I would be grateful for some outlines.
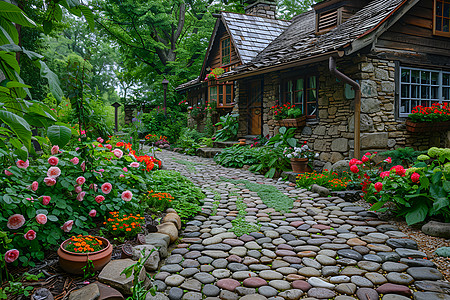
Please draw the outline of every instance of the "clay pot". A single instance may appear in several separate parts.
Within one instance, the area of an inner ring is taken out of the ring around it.
[[[83,274],[82,268],[87,265],[88,258],[92,261],[94,265],[94,271],[98,271],[102,269],[111,259],[113,247],[108,240],[102,237],[98,237],[106,246],[102,249],[98,251],[89,253],[76,253],[68,251],[65,248],[66,244],[71,240],[69,238],[61,244],[57,252],[59,259],[59,263],[62,269],[68,273],[77,274]]]
[[[238,142],[239,140],[239,145],[246,145],[246,139],[239,139]]]
[[[294,173],[300,173],[311,172],[311,168],[308,165],[309,159],[307,158],[291,158],[290,162]]]

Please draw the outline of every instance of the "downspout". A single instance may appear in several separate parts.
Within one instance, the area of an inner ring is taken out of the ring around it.
[[[354,119],[354,157],[360,159],[360,122],[361,100],[361,89],[359,84],[341,72],[336,69],[336,62],[333,56],[330,56],[329,61],[329,69],[332,74],[339,79],[348,84],[352,86],[355,91]]]

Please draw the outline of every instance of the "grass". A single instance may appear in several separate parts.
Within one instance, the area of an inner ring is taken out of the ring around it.
[[[235,180],[221,177],[221,179],[228,182],[235,184],[244,184],[246,188],[251,191],[256,192],[266,206],[273,208],[278,211],[283,212],[288,212],[293,206],[293,200],[278,190],[275,186],[269,185],[265,185],[252,182],[245,180]]]
[[[197,173],[195,166],[200,164],[201,163],[196,163],[184,160],[180,160],[175,158],[171,158],[177,163],[180,164],[185,165],[187,170],[191,173]]]
[[[229,231],[234,233],[239,237],[245,234],[248,234],[252,232],[258,232],[260,229],[260,225],[258,224],[247,222],[245,219],[246,214],[247,214],[245,210],[248,206],[241,200],[243,199],[237,199],[236,202],[236,206],[238,210],[238,214],[236,218],[237,219],[232,220],[231,222],[233,226],[229,230]]]

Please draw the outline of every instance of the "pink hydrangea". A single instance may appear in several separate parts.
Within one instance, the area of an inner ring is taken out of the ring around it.
[[[132,162],[129,166],[134,168],[138,168],[140,164],[137,162]]]
[[[8,228],[13,230],[17,229],[21,227],[25,224],[25,219],[23,215],[19,214],[14,214],[8,218],[7,225]]]
[[[97,140],[97,142],[102,143],[105,141],[100,137],[98,137]]]
[[[11,263],[15,261],[19,256],[19,251],[16,249],[11,249],[6,252],[4,258],[6,263]]]
[[[83,172],[84,172],[86,167],[86,163],[83,161],[80,166]]]
[[[56,179],[51,177],[48,177],[44,178],[44,183],[48,186],[54,186],[56,183]]]
[[[108,194],[110,193],[112,189],[112,185],[111,184],[107,182],[108,183],[104,183],[101,187],[101,189],[104,194]]]
[[[358,160],[359,159],[354,158],[350,160],[349,165],[350,167],[354,165],[355,165]]]
[[[49,204],[51,200],[51,197],[49,196],[45,196],[41,197],[43,198],[42,202],[45,206]]]
[[[374,184],[374,187],[377,192],[380,192],[383,188],[383,184],[380,182],[378,182]]]
[[[50,167],[47,172],[47,176],[51,178],[56,178],[61,175],[61,170],[57,167]]]
[[[404,175],[405,177],[406,171],[403,166],[399,165],[397,165],[393,167],[389,170],[395,170],[396,174],[403,177]]]
[[[95,201],[100,204],[102,202],[105,200],[105,197],[101,195],[99,195],[95,197]]]
[[[56,145],[52,147],[51,150],[51,154],[54,155],[58,154],[59,152],[59,147],[60,146]]]
[[[115,149],[114,151],[113,149],[113,153],[119,160],[123,155],[123,151],[119,149]]]
[[[24,161],[22,160],[18,160],[16,163],[17,167],[20,168],[27,169],[27,168],[29,165],[29,160]]]
[[[131,201],[133,195],[132,192],[127,190],[128,191],[124,191],[121,196],[122,200],[127,201],[125,202]]]
[[[350,171],[354,173],[358,173],[359,172],[359,168],[355,165],[353,165],[350,167]]]
[[[76,165],[80,162],[79,161],[78,157],[74,157],[69,161],[71,162],[75,165]]]
[[[53,166],[56,166],[58,164],[59,160],[57,157],[53,156],[52,156],[48,159],[48,163]]]
[[[389,177],[390,173],[389,171],[384,171],[386,172],[381,172],[380,175],[381,178]]]
[[[70,232],[73,226],[74,222],[73,220],[69,220],[65,222],[61,227],[62,230],[67,233],[68,232]]]
[[[76,180],[76,182],[78,185],[82,185],[84,184],[86,180],[83,176],[79,176]]]
[[[8,170],[10,167],[9,168],[4,170],[4,172],[6,176],[10,176],[14,174]]]
[[[416,183],[420,181],[420,174],[419,174],[416,172],[414,172],[411,176],[411,178],[412,182]]]
[[[392,161],[391,157],[388,157],[388,158],[384,160],[384,161],[388,163],[392,163]]]
[[[124,172],[128,172],[128,170],[125,166],[123,169]]]
[[[82,192],[82,187],[80,186],[75,186],[75,192],[78,194]]]
[[[36,215],[36,218],[35,218],[37,222],[38,223],[43,225],[47,223],[47,216],[44,214],[40,214]]]
[[[87,193],[83,191],[81,192],[77,195],[76,199],[81,202],[82,201],[83,201],[86,194]]]
[[[365,163],[365,162],[369,161],[369,156],[368,158],[365,154],[364,157],[363,155],[361,161]]]
[[[37,191],[39,185],[37,181],[34,181],[31,186],[31,190],[33,191]]]
[[[112,145],[108,144],[106,144],[105,147],[106,148],[111,151],[112,149]]]
[[[98,212],[94,209],[93,209],[89,212],[89,216],[91,217],[95,217],[97,213]]]
[[[36,233],[35,231],[30,229],[29,231],[24,234],[24,238],[31,241],[32,239],[33,241],[36,237]]]
[[[357,160],[355,164],[358,165],[364,164],[363,163],[363,162],[359,160]]]

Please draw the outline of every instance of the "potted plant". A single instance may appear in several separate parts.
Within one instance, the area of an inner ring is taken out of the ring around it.
[[[302,147],[286,148],[284,149],[283,153],[286,157],[290,159],[292,169],[294,173],[299,173],[312,172],[312,167],[311,169],[310,164],[318,155],[318,153],[314,153],[314,151],[310,150],[308,146],[305,141],[305,143]]]
[[[79,235],[77,236],[73,236],[62,243],[57,251],[59,258],[59,263],[62,269],[69,273],[76,274],[84,274],[86,266],[91,266],[92,270],[90,271],[100,271],[111,259],[113,247],[108,240],[102,237],[87,235]]]
[[[450,129],[450,105],[447,103],[435,103],[430,107],[425,107],[420,105],[413,108],[412,113],[408,115],[408,119],[406,122],[406,127],[407,131],[414,132],[442,131]]]
[[[306,125],[306,116],[303,114],[302,109],[294,104],[285,104],[281,106],[277,105],[271,107],[274,111],[273,115],[276,125],[280,126],[289,127],[301,127]]]

